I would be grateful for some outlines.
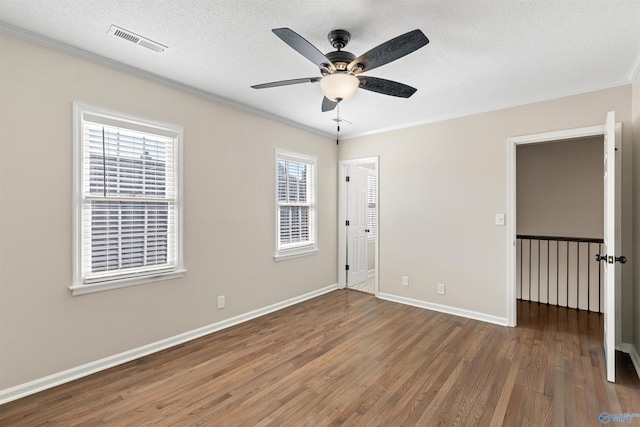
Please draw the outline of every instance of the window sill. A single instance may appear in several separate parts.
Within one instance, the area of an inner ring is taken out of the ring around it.
[[[145,276],[111,281],[107,282],[79,285],[73,285],[69,287],[73,296],[77,296],[87,294],[133,286],[149,283],[173,279],[182,277],[187,270],[182,269],[171,272]]]
[[[288,252],[278,253],[274,255],[274,261],[280,261],[290,259],[307,256],[316,254],[320,250],[317,248],[313,248],[311,249],[307,249],[299,250]]]

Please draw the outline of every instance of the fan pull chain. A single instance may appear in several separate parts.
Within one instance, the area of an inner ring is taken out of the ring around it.
[[[336,121],[337,125],[336,136],[336,145],[339,145],[339,141],[340,123],[340,101],[343,99],[339,98],[336,98],[337,104],[337,110],[336,108],[337,113],[337,117]]]

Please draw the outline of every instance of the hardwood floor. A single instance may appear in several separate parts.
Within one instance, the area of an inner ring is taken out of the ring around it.
[[[606,382],[602,341],[602,315],[524,302],[518,305],[519,327],[508,328],[380,300],[359,291],[338,290],[280,311],[73,382],[0,406],[0,426],[77,425],[142,426],[146,425],[265,426],[397,425],[418,426],[455,425],[488,426],[592,426],[601,425],[598,414],[640,413],[640,382],[627,356],[620,355],[617,384]],[[634,418],[630,425],[640,425],[640,418]]]

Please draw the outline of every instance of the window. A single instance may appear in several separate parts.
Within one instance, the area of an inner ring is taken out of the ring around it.
[[[375,172],[376,171],[370,170],[368,177],[368,196],[367,198],[368,202],[367,217],[367,227],[369,231],[368,236],[369,239],[375,239],[377,235],[377,227],[376,229],[377,220],[376,216],[377,212],[376,204],[377,196],[377,186]]]
[[[71,289],[75,295],[178,277],[183,273],[181,246],[181,227],[180,146],[182,134],[182,127],[135,118],[74,102],[74,279]]]
[[[316,157],[276,150],[276,252],[274,258],[278,260],[311,254],[317,252],[316,229],[316,190],[315,181]]]

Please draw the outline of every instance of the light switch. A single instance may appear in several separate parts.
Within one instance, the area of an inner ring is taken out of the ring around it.
[[[495,213],[495,225],[504,226],[505,224],[505,214],[501,213],[497,213],[496,215]]]

